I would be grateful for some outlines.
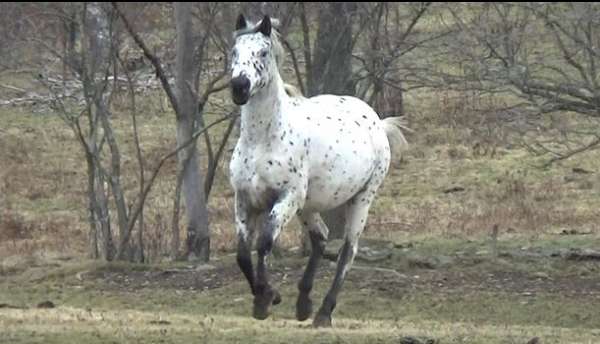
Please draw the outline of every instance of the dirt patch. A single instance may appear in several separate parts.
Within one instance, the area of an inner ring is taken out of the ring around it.
[[[414,274],[401,277],[391,273],[383,274],[379,272],[357,271],[353,270],[347,279],[354,282],[362,289],[371,289],[395,296],[400,296],[414,289],[431,291],[436,293],[449,294],[480,292],[511,294],[519,295],[527,297],[539,294],[554,294],[561,297],[582,298],[600,298],[600,277],[589,277],[585,278],[536,276],[514,271],[472,272],[442,271],[414,271]]]
[[[373,290],[391,297],[397,297],[416,289],[448,294],[475,292],[483,292],[514,294],[526,297],[538,294],[555,294],[564,297],[587,298],[600,298],[600,274],[560,275],[543,272],[526,272],[510,269],[508,264],[492,268],[474,265],[471,261],[457,259],[452,264],[441,267],[422,267],[413,264],[401,270],[360,262],[355,263],[355,267],[347,277],[353,288]],[[211,290],[246,280],[233,260],[228,259],[206,265],[192,266],[174,269],[153,269],[149,271],[139,271],[123,269],[116,271],[107,270],[90,272],[80,275],[81,279],[92,281],[100,288],[109,290],[134,291],[142,288],[188,290]],[[291,255],[278,259],[274,259],[270,269],[271,279],[275,285],[295,285],[302,275],[306,260]],[[317,279],[331,280],[335,273],[335,263],[324,260],[319,268]],[[548,263],[541,257],[531,261],[532,265]],[[594,265],[592,270],[600,269],[600,263],[586,263]],[[569,270],[569,265],[564,268]]]
[[[82,280],[92,280],[98,283],[99,287],[106,290],[118,290],[133,291],[145,288],[156,289],[201,290],[209,290],[219,288],[232,282],[237,280],[242,276],[236,265],[229,264],[207,265],[191,266],[184,268],[176,268],[154,269],[147,271],[140,271],[121,269],[114,271],[110,269],[85,273],[79,276]]]

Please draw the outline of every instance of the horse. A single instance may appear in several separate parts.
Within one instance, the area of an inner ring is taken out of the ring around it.
[[[328,236],[328,230],[319,213],[342,206],[345,210],[345,230],[344,243],[339,253],[335,277],[313,321],[314,327],[331,327],[333,311],[344,280],[357,252],[359,238],[365,226],[370,206],[389,169],[392,150],[407,144],[402,131],[402,122],[394,117],[381,120],[375,111],[360,99],[348,96],[323,95],[307,98],[288,94],[278,70],[283,58],[283,51],[270,17],[266,16],[257,24],[249,23],[242,14],[237,20],[231,57],[231,94],[233,102],[241,107],[241,122],[240,135],[230,161],[230,181],[235,193],[235,228],[238,242],[236,258],[240,269],[247,280],[253,295],[253,316],[257,319],[266,319],[271,313],[271,306],[281,302],[280,293],[270,285],[266,259],[271,253],[274,242],[291,218],[296,215],[310,238],[312,250],[302,277],[298,284],[299,293],[296,304],[296,318],[302,322],[312,316],[312,302],[310,294],[315,276]],[[251,258],[251,245],[255,235],[257,252],[256,273]]]

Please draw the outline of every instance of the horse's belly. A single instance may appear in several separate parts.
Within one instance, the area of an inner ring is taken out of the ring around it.
[[[349,200],[353,196],[343,192],[342,192],[333,197],[332,191],[325,188],[317,187],[309,187],[307,197],[306,202],[305,200],[304,210],[309,211],[315,211],[319,212],[329,210],[337,207],[343,204]]]
[[[323,211],[335,208],[347,202],[363,188],[372,175],[374,168],[372,164],[362,162],[360,158],[352,163],[340,164],[335,169],[321,169],[320,173],[315,173],[313,177],[309,179],[307,194],[305,205],[305,209],[316,211]]]

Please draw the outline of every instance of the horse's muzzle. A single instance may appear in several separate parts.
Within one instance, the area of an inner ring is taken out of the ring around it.
[[[239,76],[231,79],[232,98],[235,104],[242,105],[246,104],[249,98],[250,81],[244,74]]]

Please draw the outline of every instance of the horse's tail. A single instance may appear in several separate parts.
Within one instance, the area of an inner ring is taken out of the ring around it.
[[[401,149],[405,148],[408,144],[408,143],[402,131],[403,130],[410,131],[410,129],[406,126],[404,118],[400,117],[389,117],[382,120],[385,133],[386,133],[392,152],[395,154],[399,153]]]

